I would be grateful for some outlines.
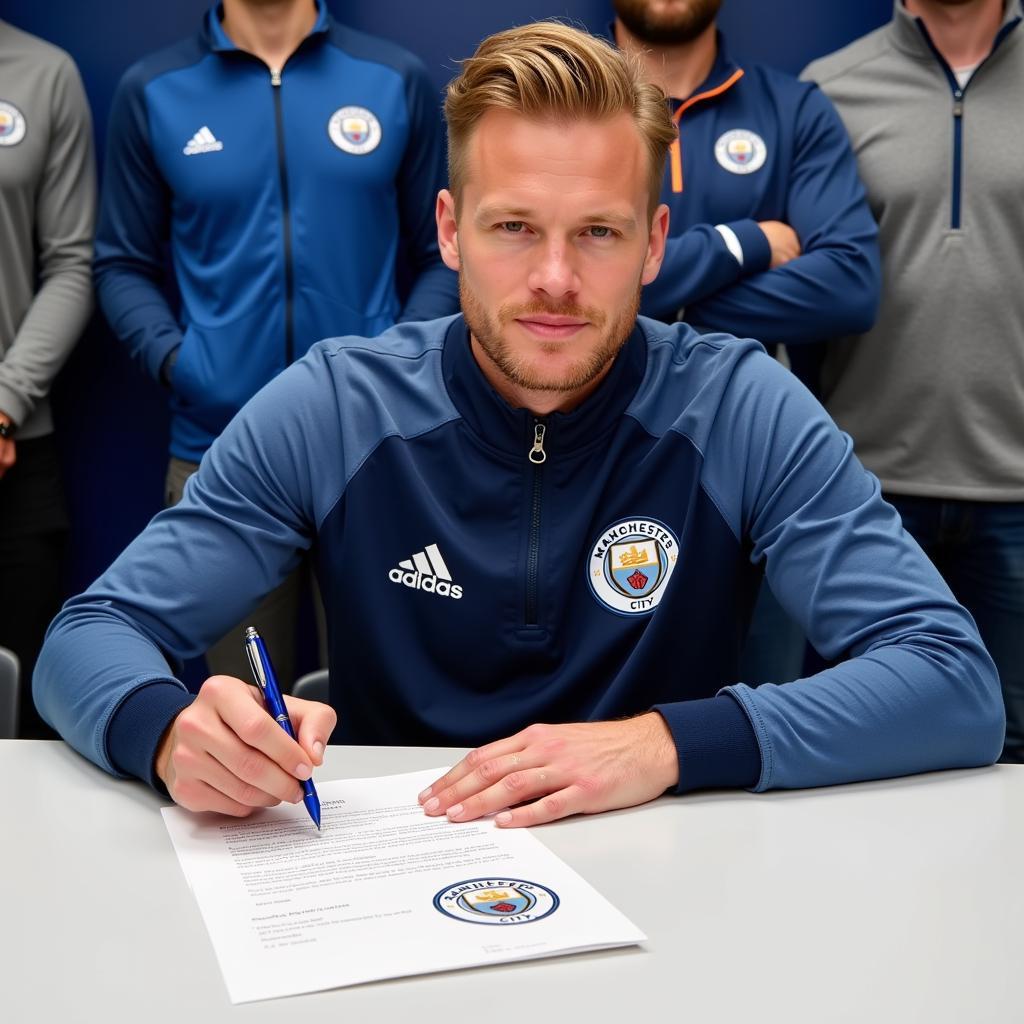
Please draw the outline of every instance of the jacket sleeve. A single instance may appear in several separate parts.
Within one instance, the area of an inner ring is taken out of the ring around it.
[[[129,70],[117,89],[110,116],[99,220],[95,249],[94,272],[99,303],[116,336],[126,345],[131,356],[153,379],[159,379],[160,369],[167,355],[182,342],[182,331],[164,293],[166,257],[165,252],[170,220],[171,192],[157,165],[151,147],[143,82],[134,70]]]
[[[0,407],[16,424],[24,424],[49,387],[83,331],[92,308],[90,264],[96,204],[91,117],[80,78],[69,58],[59,64],[53,83],[52,126],[43,173],[38,185],[35,212],[35,233],[39,288],[0,366]]]
[[[641,307],[642,314],[668,322],[687,317],[686,311],[691,305],[738,284],[745,276],[767,270],[770,263],[770,244],[756,221],[745,219],[723,225],[733,233],[742,253],[742,261],[729,249],[725,236],[717,227],[710,224],[698,224],[666,240],[664,259],[658,277],[643,289]]]
[[[325,469],[311,461],[323,440],[321,399],[331,394],[331,382],[322,364],[304,360],[287,369],[250,401],[208,451],[179,504],[160,513],[86,592],[68,601],[50,627],[33,676],[33,695],[43,717],[78,751],[114,775],[134,775],[152,783],[151,770],[156,747],[170,720],[192,699],[176,676],[184,659],[198,656],[242,619],[295,568],[314,536],[313,479],[323,488]],[[327,490],[335,478],[328,469]]]
[[[686,321],[702,329],[719,330],[769,343],[800,344],[866,332],[874,322],[880,297],[881,277],[876,224],[869,209],[845,128],[828,98],[816,87],[807,88],[797,109],[794,160],[788,185],[784,220],[797,232],[803,254],[783,266],[751,274],[709,296],[683,303]]]
[[[459,310],[457,275],[446,267],[441,259],[437,238],[435,209],[438,192],[445,187],[446,177],[442,125],[437,94],[421,64],[417,61],[406,76],[406,96],[410,122],[409,140],[397,181],[401,233],[413,276],[412,285],[398,321],[427,320],[449,315]]]
[[[701,448],[705,453],[704,485],[736,534],[752,544],[751,560],[764,564],[770,590],[824,658],[841,663],[813,676],[784,684],[732,685],[713,699],[660,707],[680,750],[681,789],[738,784],[735,767],[747,758],[746,734],[737,728],[733,708],[722,713],[722,698],[734,700],[746,716],[761,755],[755,790],[818,786],[993,763],[1002,748],[1005,720],[997,673],[969,614],[959,605],[933,565],[904,530],[896,511],[882,500],[877,479],[864,470],[852,453],[852,444],[805,389],[783,367],[751,347],[736,356],[732,381]]]

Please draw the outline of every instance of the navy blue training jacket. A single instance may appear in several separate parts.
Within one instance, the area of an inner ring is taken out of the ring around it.
[[[172,668],[207,648],[289,573],[307,548],[314,551],[329,624],[331,700],[340,715],[335,742],[474,745],[506,736],[533,722],[607,719],[658,708],[679,749],[680,791],[706,786],[789,787],[836,783],[994,761],[1002,748],[1004,719],[998,679],[974,625],[852,453],[852,445],[798,381],[755,343],[641,319],[603,382],[576,410],[539,419],[502,401],[475,363],[462,317],[397,326],[381,338],[326,340],[260,391],[214,443],[177,507],[163,511],[86,593],[69,601],[49,631],[34,678],[34,697],[44,717],[76,748],[109,771],[150,779],[155,748],[168,723],[191,699]],[[762,564],[774,594],[826,658],[850,658],[809,679],[752,688],[737,680],[737,647]]]
[[[737,66],[729,57],[720,32],[716,59],[709,76],[688,98],[669,101],[680,133],[670,152],[661,199],[672,211],[665,260],[658,278],[644,289],[641,312],[670,322],[682,317],[697,328],[754,337],[767,344],[799,345],[867,331],[876,315],[881,285],[877,233],[845,128],[828,98],[814,85],[762,65]],[[785,265],[769,271],[770,246],[757,221],[784,221],[797,232],[803,254]]]
[[[209,12],[198,35],[140,61],[126,72],[113,101],[95,262],[98,298],[115,332],[146,371],[155,378],[171,350],[181,345],[173,375],[171,453],[195,462],[236,412],[258,389],[321,338],[345,334],[375,336],[399,320],[433,318],[458,309],[456,276],[440,262],[434,217],[435,197],[445,181],[440,100],[419,60],[400,48],[333,22],[321,1],[316,25],[275,79],[263,61],[236,48],[221,27],[219,5]],[[394,278],[401,239],[415,278],[403,309]],[[163,292],[168,240],[181,302],[180,316],[174,314]]]

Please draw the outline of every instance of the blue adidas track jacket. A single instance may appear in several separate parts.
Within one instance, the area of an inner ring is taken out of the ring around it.
[[[814,85],[762,65],[739,67],[728,56],[722,34],[712,72],[690,97],[670,100],[680,137],[671,149],[661,198],[672,210],[665,260],[657,280],[643,290],[642,313],[672,322],[681,309],[687,322],[699,328],[755,337],[765,343],[795,345],[864,332],[873,324],[881,290],[876,224],[869,209],[845,128],[827,97]],[[780,220],[794,228],[801,243],[803,254],[781,267],[769,271],[770,246],[757,221]]]
[[[397,326],[381,338],[325,340],[260,392],[211,447],[178,506],[162,512],[85,594],[69,601],[52,625],[35,673],[34,696],[43,715],[76,748],[108,771],[150,779],[154,750],[166,725],[192,698],[174,677],[173,665],[204,650],[293,569],[306,548],[315,553],[329,623],[331,700],[340,715],[335,742],[474,745],[508,735],[532,722],[606,719],[659,708],[679,748],[681,791],[707,786],[802,787],[993,762],[1002,748],[1004,719],[997,675],[971,621],[853,455],[851,444],[804,388],[756,343],[642,319],[595,394],[573,411],[540,419],[507,405],[487,384],[472,355],[462,317]],[[737,647],[762,563],[774,593],[825,657],[846,660],[813,678],[754,689],[737,680]]]
[[[458,310],[456,277],[440,262],[434,219],[435,198],[445,179],[439,97],[418,60],[396,46],[335,24],[320,1],[317,23],[275,79],[262,61],[236,48],[221,27],[219,6],[209,11],[197,36],[138,62],[125,74],[113,102],[95,264],[98,298],[116,334],[149,375],[157,377],[168,353],[181,346],[173,374],[171,453],[195,462],[249,397],[320,338],[345,334],[376,336],[400,319],[430,319]],[[404,309],[399,304],[394,273],[401,238],[414,277]],[[168,239],[181,301],[180,318],[172,312],[163,291]]]

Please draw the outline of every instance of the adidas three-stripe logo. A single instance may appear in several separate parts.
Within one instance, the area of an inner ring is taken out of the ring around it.
[[[223,143],[216,138],[208,127],[204,125],[188,142],[182,152],[188,156],[223,150]]]
[[[447,565],[436,544],[429,544],[423,551],[415,553],[410,559],[400,561],[397,567],[389,571],[389,580],[407,587],[454,599],[461,599],[463,593],[461,586],[452,583],[452,577]]]

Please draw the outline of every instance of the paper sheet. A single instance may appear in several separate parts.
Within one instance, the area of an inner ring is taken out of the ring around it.
[[[440,768],[405,775],[318,783],[323,831],[318,834],[302,805],[283,805],[242,820],[197,815],[176,807],[162,809],[167,828],[210,935],[232,1003],[240,1003],[402,976],[639,943],[646,936],[528,831],[498,829],[491,819],[459,824],[425,816],[414,797],[446,770]]]

